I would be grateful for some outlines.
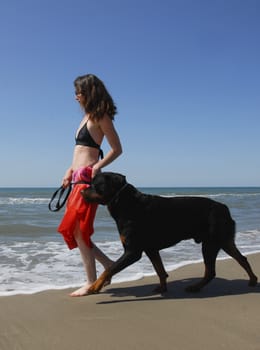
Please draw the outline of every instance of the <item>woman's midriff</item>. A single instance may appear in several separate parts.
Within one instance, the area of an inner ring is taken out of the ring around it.
[[[72,163],[72,167],[73,171],[74,171],[82,167],[92,166],[97,163],[99,154],[99,150],[97,149],[86,146],[76,145],[74,149],[73,159]]]

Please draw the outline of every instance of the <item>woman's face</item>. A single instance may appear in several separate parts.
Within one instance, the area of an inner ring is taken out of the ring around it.
[[[75,91],[75,98],[79,103],[82,107],[83,106],[85,101],[85,98],[81,92],[79,92]]]

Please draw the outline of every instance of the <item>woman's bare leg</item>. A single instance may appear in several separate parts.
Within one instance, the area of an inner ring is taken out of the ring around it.
[[[92,248],[88,247],[83,239],[82,234],[79,228],[79,225],[77,225],[74,234],[75,239],[78,245],[83,263],[86,273],[87,279],[87,283],[83,286],[69,295],[72,296],[84,296],[88,294],[88,288],[95,282],[97,278],[96,271],[96,266],[95,259],[101,263],[106,270],[114,262],[106,256],[93,242],[92,244]],[[109,281],[106,285],[110,283]]]
[[[93,252],[96,260],[103,265],[104,269],[106,269],[110,267],[113,263],[113,260],[112,260],[107,256],[93,243],[92,242],[93,246]],[[105,286],[109,285],[111,283],[111,279],[109,280],[107,280],[104,285]]]
[[[82,234],[78,227],[76,227],[74,234],[75,240],[77,241],[78,247],[80,251],[81,256],[86,273],[87,279],[87,283],[83,286],[72,293],[71,292],[70,296],[83,296],[88,294],[88,289],[92,283],[94,283],[97,278],[96,273],[95,255],[94,254],[93,248],[88,247],[83,239]]]
[[[114,262],[106,255],[92,242],[93,248],[92,247],[93,253],[94,255],[96,260],[103,265],[104,268],[106,269],[111,266],[111,264]]]

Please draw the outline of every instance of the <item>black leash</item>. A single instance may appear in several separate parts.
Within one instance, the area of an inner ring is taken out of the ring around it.
[[[62,186],[60,187],[54,192],[48,205],[49,210],[53,212],[56,212],[60,210],[65,204],[69,196],[72,189],[72,185],[79,184],[92,184],[89,182],[83,181],[79,181],[74,183],[73,182],[69,184],[69,186],[65,188]],[[54,208],[52,205],[55,200],[56,200],[56,204],[54,204]],[[56,199],[57,196],[57,201]]]
[[[48,205],[49,210],[53,212],[59,211],[64,205],[66,201],[67,200],[72,188],[71,184],[66,188],[65,188],[62,186],[60,187],[54,192]],[[57,195],[58,197],[56,204],[53,209],[52,204],[53,203],[56,197]],[[65,196],[64,194],[65,191]],[[62,198],[63,196],[63,200]]]

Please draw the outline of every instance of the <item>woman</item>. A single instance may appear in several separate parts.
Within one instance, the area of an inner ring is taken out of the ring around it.
[[[87,283],[69,295],[74,296],[80,296],[87,295],[89,286],[97,279],[96,270],[95,259],[99,261],[106,269],[111,265],[112,261],[92,242],[90,237],[93,233],[93,223],[97,207],[97,205],[85,203],[80,193],[83,188],[87,187],[92,178],[104,167],[111,163],[122,153],[122,149],[119,137],[113,125],[114,116],[116,113],[116,107],[111,97],[102,81],[92,74],[89,74],[78,77],[74,82],[76,99],[84,111],[84,116],[76,133],[76,143],[71,167],[65,173],[62,183],[65,188],[72,182],[75,184],[69,197],[65,214],[59,226],[58,230],[63,236],[70,249],[77,247],[79,248],[87,276]],[[105,136],[111,148],[104,158],[100,146]]]

